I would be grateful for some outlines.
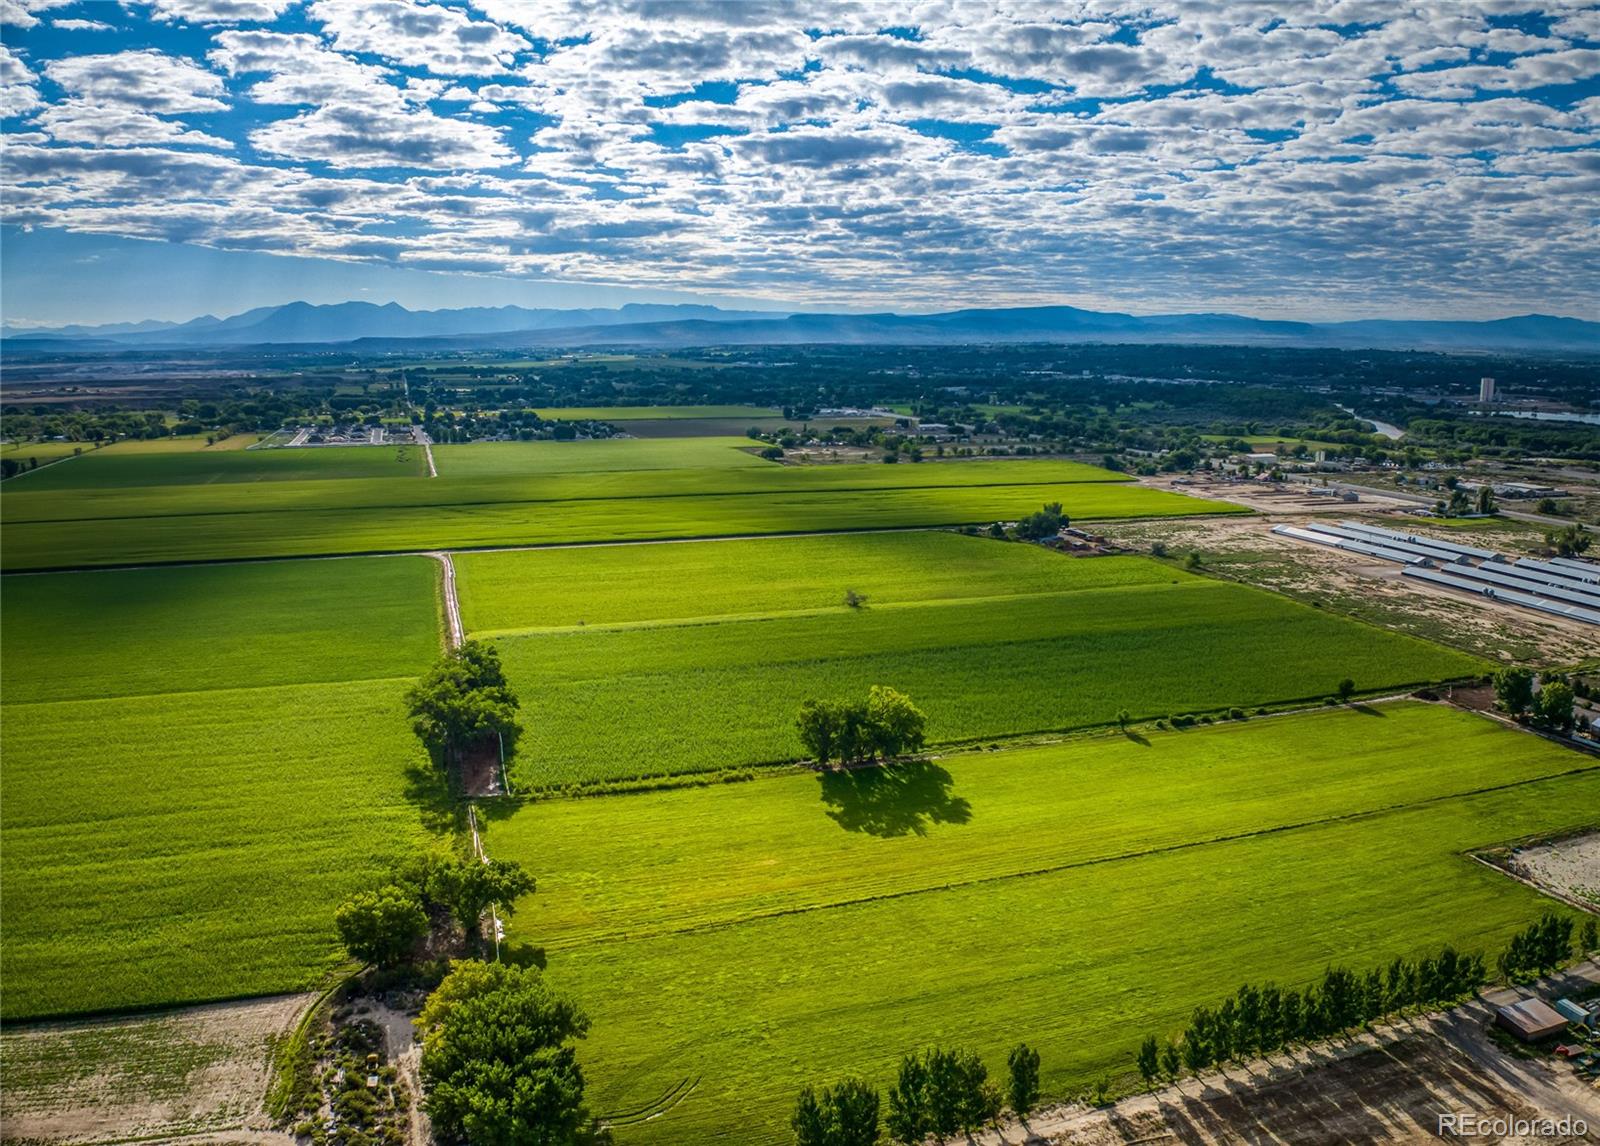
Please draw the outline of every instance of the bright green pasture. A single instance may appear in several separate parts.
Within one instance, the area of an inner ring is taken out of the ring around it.
[[[593,1104],[605,1114],[642,1108],[686,1079],[699,1084],[661,1118],[621,1130],[622,1143],[782,1142],[797,1089],[857,1072],[887,1086],[900,1052],[939,1040],[975,1046],[1002,1076],[1005,1050],[1021,1039],[1041,1050],[1046,1099],[1059,1099],[1105,1073],[1126,1077],[1144,1031],[1176,1032],[1194,1005],[1213,1002],[1245,980],[1303,984],[1333,961],[1360,968],[1451,943],[1490,952],[1551,903],[1460,853],[1502,840],[1592,825],[1600,799],[1600,771],[1590,759],[1456,711],[1407,704],[1293,717],[1134,740],[1099,739],[847,777],[779,773],[741,785],[527,804],[490,822],[488,851],[538,866],[541,887],[511,921],[511,949],[545,947],[550,979],[579,998],[595,1022],[582,1052]]]
[[[850,468],[876,474],[866,466],[802,470],[770,468],[713,472],[682,471],[554,476],[539,482],[550,489],[495,490],[491,479],[413,482],[273,483],[293,488],[275,498],[272,486],[248,487],[254,496],[205,513],[169,508],[181,502],[151,495],[145,502],[107,499],[94,506],[49,493],[7,500],[5,523],[0,528],[0,559],[8,570],[267,556],[301,556],[437,548],[458,548],[958,525],[1019,517],[1046,502],[1060,502],[1079,520],[1244,512],[1236,507],[1121,483],[1084,481],[1055,484],[841,485],[835,480],[807,481]],[[308,486],[345,487],[353,503],[344,509],[328,505],[334,492]],[[673,492],[716,483],[735,486],[734,493]],[[372,486],[406,486],[404,496],[379,494]],[[217,496],[221,486],[185,491],[196,498]],[[575,483],[593,485],[595,497],[580,497]],[[938,466],[927,470],[960,470],[966,467]]]
[[[384,447],[325,447],[288,449],[157,451],[123,451],[119,445],[87,453],[73,462],[28,476],[26,491],[105,489],[123,490],[148,487],[319,480],[426,476],[424,451],[418,446]]]
[[[4,1018],[156,1005],[300,989],[313,983],[339,956],[330,913],[340,899],[420,838],[435,774],[410,730],[401,697],[439,651],[438,565],[428,558],[406,557],[7,577],[0,593],[4,707],[0,714],[0,828],[0,966]]]
[[[413,783],[433,784],[433,770],[408,727],[402,697],[409,680],[289,686],[5,706],[2,801],[0,812],[6,859],[0,871],[0,971],[4,977],[3,1016],[7,1018],[161,1005],[306,989],[341,957],[331,918],[335,904],[425,837],[422,815],[409,793]]]
[[[565,548],[461,554],[454,559],[464,623],[474,633],[682,619],[843,610],[846,589],[865,596],[867,608],[907,602],[1029,594],[1133,584],[1164,584],[1192,578],[1152,562],[1113,558],[1076,561],[1038,547],[932,530],[808,537],[775,537],[686,544]]]
[[[770,467],[774,464],[748,451],[757,444],[744,437],[621,438],[574,441],[486,442],[432,447],[440,476],[529,475],[629,471]]]
[[[541,408],[534,410],[541,418],[564,420],[596,420],[612,422],[622,422],[636,420],[684,420],[740,418],[765,419],[780,418],[781,411],[773,407],[758,407],[746,405],[689,405],[685,406],[634,406]]]
[[[1110,723],[1123,708],[1140,720],[1172,714],[1322,699],[1347,675],[1364,691],[1406,687],[1485,671],[1484,662],[1428,643],[1378,630],[1252,588],[1197,578],[1141,558],[1062,560],[1054,591],[876,605],[859,611],[835,607],[816,612],[537,631],[496,639],[528,717],[511,776],[522,787],[689,772],[794,759],[803,754],[792,722],[806,699],[861,696],[876,683],[909,693],[927,713],[929,743],[948,743]]]
[[[400,676],[418,674],[440,651],[437,561],[422,556],[8,576],[0,597],[0,696],[5,704]]]

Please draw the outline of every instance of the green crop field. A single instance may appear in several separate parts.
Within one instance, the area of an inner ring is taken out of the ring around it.
[[[428,610],[437,596],[438,565],[426,558],[383,558],[10,576],[0,597],[0,687],[7,704],[401,676],[432,659],[440,648],[439,626]]]
[[[761,419],[781,419],[781,412],[777,408],[740,405],[688,405],[684,406],[637,406],[541,408],[534,410],[541,418],[567,420],[597,420],[617,423],[638,420],[684,420],[740,418]]]
[[[426,461],[421,447],[332,447],[272,449],[125,451],[120,445],[89,452],[71,463],[53,467],[26,478],[27,492],[141,488],[148,487],[363,478],[413,477],[426,476]]]
[[[496,640],[529,717],[511,775],[523,787],[678,773],[793,759],[801,754],[793,717],[805,699],[863,694],[873,684],[889,684],[911,695],[928,713],[930,742],[945,743],[1106,724],[1124,707],[1138,720],[1188,712],[1322,699],[1347,675],[1364,691],[1404,687],[1482,672],[1484,662],[1414,639],[1390,634],[1254,589],[1197,577],[1144,558],[1074,559],[980,538],[877,535],[863,538],[704,543],[637,555],[639,584],[650,587],[629,601],[617,556],[597,551],[466,556],[459,567],[468,626],[523,630]],[[865,610],[843,606],[843,591],[857,583],[870,596]],[[838,580],[854,551],[864,576]],[[554,587],[561,578],[596,593]]]
[[[1046,1098],[1060,1098],[1105,1073],[1126,1078],[1144,1032],[1176,1033],[1194,1005],[1214,1002],[1246,980],[1301,985],[1333,961],[1360,968],[1451,944],[1489,952],[1552,903],[1461,853],[1509,839],[1592,826],[1600,803],[1600,769],[1591,759],[1457,711],[1414,704],[1391,704],[1129,739],[1111,737],[850,775],[775,774],[740,785],[496,807],[485,838],[491,855],[522,860],[540,873],[539,893],[523,902],[509,929],[512,958],[544,948],[549,978],[578,997],[595,1021],[581,1052],[595,1108],[608,1113],[646,1108],[683,1081],[698,1083],[660,1118],[620,1129],[622,1143],[783,1142],[797,1089],[856,1073],[887,1086],[900,1053],[938,1040],[974,1046],[1002,1078],[1005,1050],[1021,1039],[1041,1050]]]
[[[747,451],[758,444],[745,437],[687,437],[642,439],[622,438],[576,441],[486,442],[432,447],[437,469],[441,476],[532,475],[603,472],[770,467],[774,464]]]
[[[306,988],[339,957],[330,914],[338,900],[425,836],[424,814],[438,783],[404,716],[402,693],[439,650],[437,565],[424,557],[8,577],[0,604],[5,699],[0,764],[5,862],[0,871],[0,948],[6,1018],[168,1004]]]
[[[865,596],[867,608],[912,602],[1008,596],[1135,584],[1166,584],[1190,577],[1152,562],[1117,560],[1074,561],[1039,547],[972,538],[938,530],[808,537],[775,537],[689,544],[571,548],[462,554],[455,558],[463,621],[477,635],[552,628],[825,611],[847,612],[842,599],[847,588]]]
[[[838,466],[809,469],[764,465],[749,468],[551,475],[543,477],[465,477],[400,483],[382,479],[38,492],[6,495],[0,535],[0,560],[8,570],[322,554],[954,525],[1014,518],[1056,501],[1078,520],[1244,512],[1237,507],[1104,479],[1105,471],[1070,463],[1013,462],[914,466]]]

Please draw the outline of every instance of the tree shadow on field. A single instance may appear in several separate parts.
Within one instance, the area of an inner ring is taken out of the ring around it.
[[[824,773],[819,776],[823,803],[829,806],[828,815],[844,829],[884,837],[896,837],[910,834],[925,835],[932,824],[966,824],[972,816],[969,801],[950,792],[953,780],[949,772],[933,762],[913,760],[884,766]]]
[[[431,833],[440,834],[451,832],[457,828],[458,806],[444,772],[431,764],[426,765],[418,763],[407,768],[405,775],[405,795],[408,801],[417,807],[422,825]]]
[[[1349,706],[1352,711],[1365,715],[1383,718],[1387,718],[1387,713],[1372,705],[1357,702],[1359,703],[1353,703]]]

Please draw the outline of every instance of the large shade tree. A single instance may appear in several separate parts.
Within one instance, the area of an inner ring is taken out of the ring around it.
[[[457,962],[428,1000],[417,1023],[423,1042],[421,1065],[428,1112],[439,1142],[477,1146],[567,1146],[594,1141],[593,1123],[584,1103],[584,1079],[572,1045],[589,1031],[589,1019],[575,1003],[551,990],[537,968],[466,961]]]

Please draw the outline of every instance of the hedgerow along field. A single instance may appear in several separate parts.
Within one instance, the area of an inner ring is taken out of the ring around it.
[[[540,477],[295,482],[7,495],[0,533],[0,562],[6,570],[350,553],[938,526],[1015,519],[1049,502],[1061,502],[1076,520],[1244,512],[1241,508],[1113,481],[1091,467],[1049,462],[880,466],[782,467],[552,475]]]
[[[775,773],[743,784],[491,807],[487,850],[538,867],[541,886],[510,921],[510,957],[547,951],[547,977],[582,1001],[594,1024],[580,1051],[594,1108],[608,1114],[647,1108],[683,1082],[697,1083],[676,1107],[618,1132],[623,1143],[786,1142],[795,1093],[857,1072],[886,1088],[900,1053],[938,1041],[973,1046],[1001,1078],[1006,1050],[1023,1039],[1042,1052],[1045,1098],[1059,1100],[1107,1074],[1128,1082],[1138,1041],[1148,1031],[1177,1034],[1190,1012],[1248,981],[1304,985],[1334,962],[1359,969],[1451,944],[1491,953],[1552,903],[1462,853],[1500,841],[1591,826],[1600,800],[1600,769],[1588,758],[1444,707],[1392,703],[1134,738],[1105,737],[845,776]]]
[[[1124,708],[1136,719],[1323,699],[1348,675],[1362,691],[1407,687],[1487,671],[1485,662],[1437,646],[1372,628],[1254,589],[1199,577],[1144,557],[1073,559],[1028,546],[952,534],[884,534],[853,538],[714,542],[630,549],[631,572],[603,549],[462,556],[456,566],[468,629],[515,630],[495,640],[529,718],[510,771],[517,787],[532,788],[704,771],[796,759],[802,754],[793,718],[804,700],[862,695],[875,683],[908,693],[927,712],[930,744],[958,742],[1110,724]],[[846,588],[867,594],[866,608],[844,605]],[[644,588],[629,600],[628,578]]]
[[[340,958],[331,912],[339,900],[427,838],[439,781],[408,727],[402,696],[440,649],[437,563],[418,557],[167,570],[115,571],[8,578],[0,606],[0,658],[5,672],[0,819],[7,861],[0,869],[0,952],[6,984],[0,1015],[8,1019],[171,1004],[306,989]]]
[[[419,478],[427,475],[426,461],[421,446],[372,446],[206,450],[132,451],[115,445],[87,452],[70,463],[44,469],[26,479],[27,492],[132,488],[268,482],[293,482],[335,479]]]

